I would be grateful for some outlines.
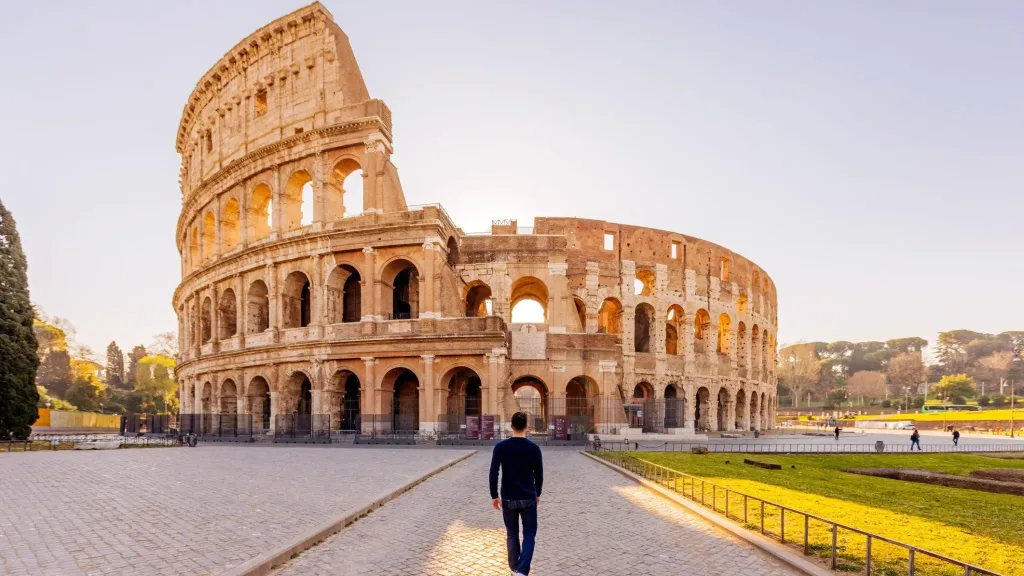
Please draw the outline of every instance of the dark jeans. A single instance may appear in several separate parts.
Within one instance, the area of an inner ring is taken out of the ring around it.
[[[916,445],[918,450],[920,451],[921,449],[920,441],[918,440],[912,440],[912,444],[911,449],[912,451],[915,445]]]
[[[508,564],[511,570],[525,575],[529,574],[532,558],[534,551],[537,528],[537,508],[535,500],[532,504],[518,501],[506,501],[502,500],[502,513],[507,535]],[[522,521],[523,538],[520,546],[519,527],[520,517]]]
[[[959,438],[957,437],[956,437],[952,440],[954,441],[954,445],[957,445],[958,443]]]

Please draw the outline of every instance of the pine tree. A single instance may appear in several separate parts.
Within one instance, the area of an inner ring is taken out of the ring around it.
[[[0,438],[27,438],[38,415],[37,404],[39,397],[35,382],[36,372],[39,362],[36,350],[37,342],[33,329],[34,312],[29,295],[27,273],[27,264],[13,216],[0,201]]]
[[[127,388],[134,389],[136,384],[136,374],[139,361],[147,356],[147,352],[144,346],[140,345],[136,345],[131,351],[128,356],[128,364],[124,380]]]
[[[106,384],[113,388],[124,388],[124,355],[122,351],[113,340],[107,347],[106,356]]]

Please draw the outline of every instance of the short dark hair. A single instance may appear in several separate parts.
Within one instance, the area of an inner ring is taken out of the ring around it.
[[[524,412],[518,411],[512,415],[511,420],[511,424],[512,428],[516,431],[524,431],[527,426],[527,416]]]

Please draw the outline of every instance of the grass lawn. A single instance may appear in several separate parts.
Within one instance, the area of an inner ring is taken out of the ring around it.
[[[975,455],[835,455],[805,456],[747,455],[760,461],[782,464],[783,470],[768,470],[743,464],[744,454],[655,453],[631,454],[738,491],[996,571],[1006,575],[1024,576],[1024,497],[862,476],[842,472],[843,468],[866,467],[917,468],[962,475],[974,470],[992,468],[1024,468],[1024,460],[1004,460]],[[905,551],[877,541],[873,545],[874,567],[877,574],[907,574]],[[864,538],[851,532],[840,532],[839,541],[847,569],[856,570],[865,547]],[[825,556],[831,537],[826,527],[812,521],[809,534],[813,550]],[[803,542],[803,518],[786,515],[786,539]],[[919,555],[916,563],[919,574],[944,574],[936,565]],[[765,518],[766,530],[778,535],[779,513],[768,509]],[[730,499],[732,517],[743,513],[742,497]],[[751,505],[747,523],[759,525],[759,510]],[[719,511],[723,507],[721,490],[717,494]],[[689,492],[689,485],[680,487]]]

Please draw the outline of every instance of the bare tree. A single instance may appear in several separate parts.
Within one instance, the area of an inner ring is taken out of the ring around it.
[[[1000,383],[1000,379],[1008,375],[1013,363],[1013,351],[999,351],[983,357],[978,360],[979,367],[986,380],[996,386]]]
[[[847,389],[850,396],[859,398],[862,403],[865,398],[870,400],[885,398],[888,392],[887,375],[879,371],[871,371],[863,370],[855,373],[847,380]]]
[[[799,399],[803,392],[815,385],[819,379],[819,360],[815,353],[813,344],[808,345],[794,345],[781,350],[779,354],[779,361],[778,376],[783,382],[786,387],[790,389],[794,397],[794,406],[799,406]]]
[[[920,352],[906,352],[890,359],[887,368],[888,377],[893,386],[893,392],[901,396],[905,387],[916,393],[917,386],[925,380],[925,369]]]

